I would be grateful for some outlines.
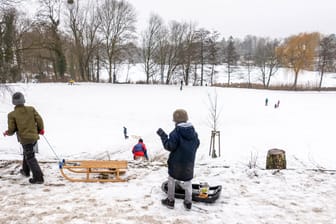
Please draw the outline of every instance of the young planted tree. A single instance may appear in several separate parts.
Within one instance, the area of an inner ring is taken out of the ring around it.
[[[121,60],[122,46],[131,40],[134,39],[136,16],[134,7],[126,1],[122,0],[121,1],[115,0],[104,0],[103,4],[99,7],[99,30],[103,38],[102,37],[107,58],[108,64],[109,83],[116,83],[116,68],[118,64]]]
[[[285,66],[293,69],[295,77],[294,78],[293,89],[296,90],[297,86],[298,77],[301,70],[306,69],[310,69],[314,65],[315,53],[318,46],[319,40],[319,33],[300,33],[302,34],[292,36],[287,39],[282,45],[278,47],[276,51],[278,56],[281,60],[282,64]]]
[[[217,147],[218,152],[218,156],[220,156],[220,133],[218,129],[220,124],[220,119],[221,109],[219,108],[218,95],[216,89],[215,90],[213,95],[209,94],[208,93],[209,105],[209,124],[212,129],[211,134],[211,136],[209,154],[212,158],[216,158],[217,157],[216,148],[216,136],[218,139],[218,149]]]

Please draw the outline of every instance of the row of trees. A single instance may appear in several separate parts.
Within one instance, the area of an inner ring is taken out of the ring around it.
[[[118,69],[120,65],[142,63],[146,77],[145,83],[158,82],[168,84],[183,79],[186,84],[203,85],[205,81],[211,84],[215,83],[216,66],[223,64],[226,66],[227,77],[227,85],[231,85],[231,76],[236,65],[244,65],[247,69],[248,84],[251,85],[250,70],[257,67],[260,71],[260,81],[265,88],[269,87],[271,79],[280,67],[287,67],[293,69],[295,76],[293,88],[297,87],[297,82],[301,69],[320,70],[320,88],[325,72],[335,72],[336,48],[336,35],[325,36],[318,33],[303,33],[280,40],[247,35],[243,40],[231,38],[221,38],[218,32],[200,28],[194,23],[172,21],[166,24],[160,16],[154,14],[150,15],[146,29],[136,32],[136,16],[134,7],[125,0],[102,0],[100,4],[95,1],[87,1],[39,0],[40,8],[32,20],[14,6],[19,4],[14,0],[0,0],[2,7],[0,11],[0,83],[14,82],[33,78],[56,81],[65,80],[70,77],[78,81],[100,81],[100,71],[105,68],[109,74],[108,83],[118,83]]]

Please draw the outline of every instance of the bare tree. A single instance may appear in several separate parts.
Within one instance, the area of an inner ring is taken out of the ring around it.
[[[183,78],[185,85],[188,85],[189,83],[190,74],[191,70],[192,62],[195,60],[197,48],[196,50],[196,34],[195,29],[196,25],[193,23],[189,23],[187,27],[186,28],[186,35],[185,35],[182,47],[183,47],[181,52],[179,56],[181,64],[182,70]]]
[[[277,71],[280,65],[280,61],[276,53],[276,50],[279,44],[280,43],[276,40],[272,40],[267,38],[262,38],[258,40],[256,51],[254,56],[254,60],[257,67],[260,69],[261,73],[261,80],[263,84],[264,87],[268,88],[270,84],[271,78]]]
[[[38,23],[40,24],[41,28],[45,30],[44,37],[42,45],[49,50],[53,59],[52,64],[53,62],[54,72],[56,80],[59,78],[63,79],[66,69],[66,59],[63,46],[63,42],[61,32],[59,29],[62,15],[61,16],[62,10],[62,0],[39,0],[40,5],[41,7],[38,13]]]
[[[94,59],[95,53],[98,47],[99,43],[98,35],[97,35],[99,24],[95,18],[97,17],[97,8],[92,1],[87,1],[85,5],[80,5],[80,1],[76,3],[74,8],[69,7],[70,19],[70,28],[72,32],[73,42],[73,46],[72,51],[75,56],[76,60],[76,68],[78,68],[80,76],[79,77],[81,80],[88,81],[92,80],[93,76],[89,74],[93,73],[90,69],[90,65],[92,65]]]
[[[200,81],[200,85],[203,86],[204,78],[204,69],[206,61],[206,54],[207,50],[206,43],[209,37],[210,31],[207,30],[203,28],[199,30],[196,33],[198,41],[198,53],[199,51],[198,57],[199,55],[199,59],[198,61],[201,67]]]
[[[231,35],[228,41],[227,45],[224,50],[224,61],[227,65],[228,82],[227,85],[230,86],[230,82],[231,74],[233,71],[233,65],[237,65],[236,64],[239,58],[239,55],[237,54],[235,46],[233,37]]]
[[[20,14],[15,8],[7,8],[3,10],[1,15],[0,13],[0,76],[1,82],[15,82],[21,80],[22,69],[23,63],[22,54],[25,49],[22,43],[24,39],[24,34],[28,32],[31,26],[31,22],[25,18],[23,13]]]
[[[208,93],[209,105],[209,125],[212,129],[213,131],[217,131],[220,124],[220,119],[221,109],[219,108],[218,101],[218,96],[216,88],[215,87],[214,93],[213,95],[209,94]]]
[[[121,46],[128,42],[130,40],[134,38],[136,17],[135,11],[132,5],[127,2],[123,0],[120,1],[116,0],[104,0],[103,4],[100,6],[99,13],[99,24],[100,22],[99,30],[103,37],[103,41],[105,48],[107,58],[108,62],[109,83],[116,83],[116,67],[118,62],[120,62]]]
[[[0,20],[1,18],[0,29],[0,82],[3,83],[10,81],[12,82],[12,74],[13,70],[12,69],[15,62],[14,40],[15,38],[15,28],[16,30],[15,24],[16,10],[12,9],[8,9],[3,12],[2,18],[1,16]]]
[[[166,26],[163,26],[161,30],[158,34],[158,53],[155,57],[156,62],[159,64],[160,69],[160,83],[163,84],[164,84],[165,81],[164,78],[166,66],[166,64],[168,57],[169,48],[168,35],[169,32]]]
[[[320,42],[319,50],[319,54],[318,67],[320,74],[320,78],[319,87],[321,90],[323,79],[324,74],[326,71],[330,71],[333,65],[334,59],[335,61],[336,49],[336,36],[334,35],[328,35],[330,36],[323,37]]]
[[[4,9],[12,7],[16,4],[20,3],[22,1],[20,0],[0,0],[0,10],[4,10]]]
[[[248,86],[250,89],[251,85],[251,72],[255,64],[254,59],[256,48],[258,38],[255,36],[247,35],[241,43],[241,47],[242,49],[241,53],[243,56],[242,60],[242,64],[246,67],[247,71]]]
[[[153,77],[157,72],[159,68],[156,62],[155,61],[155,56],[159,54],[159,48],[160,32],[162,31],[163,25],[163,20],[158,15],[152,14],[150,17],[148,26],[144,32],[142,34],[142,56],[144,65],[144,69],[146,74],[146,81],[147,85],[149,83],[149,79]]]
[[[167,68],[166,79],[165,84],[169,84],[175,71],[180,64],[181,64],[180,55],[180,54],[183,49],[183,43],[186,33],[188,26],[186,23],[179,23],[175,21],[170,22],[170,27],[168,41],[167,62],[166,60]]]
[[[215,90],[213,95],[209,94],[208,93],[209,105],[209,124],[212,129],[211,134],[210,148],[209,153],[212,157],[213,158],[217,157],[217,155],[215,147],[216,135],[218,138],[218,150],[219,154],[218,154],[220,157],[220,132],[218,131],[219,125],[220,127],[220,122],[221,108],[219,108],[218,95],[216,89]]]
[[[208,61],[211,67],[210,78],[210,84],[213,85],[215,73],[216,73],[215,66],[219,64],[220,63],[219,56],[219,49],[218,42],[219,34],[217,31],[213,31],[210,35],[207,42],[208,42]]]

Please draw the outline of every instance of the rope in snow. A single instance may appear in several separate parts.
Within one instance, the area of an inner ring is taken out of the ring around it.
[[[44,135],[42,135],[47,143],[54,154],[59,161],[62,161],[60,159],[55,152],[53,148],[47,139]]]

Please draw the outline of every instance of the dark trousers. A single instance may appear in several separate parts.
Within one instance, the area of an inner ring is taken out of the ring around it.
[[[43,174],[39,165],[38,162],[35,157],[35,153],[33,148],[36,143],[35,141],[35,143],[23,145],[23,158],[22,167],[23,171],[27,174],[29,174],[31,170],[33,177],[33,179],[40,180],[44,179],[43,178]]]

